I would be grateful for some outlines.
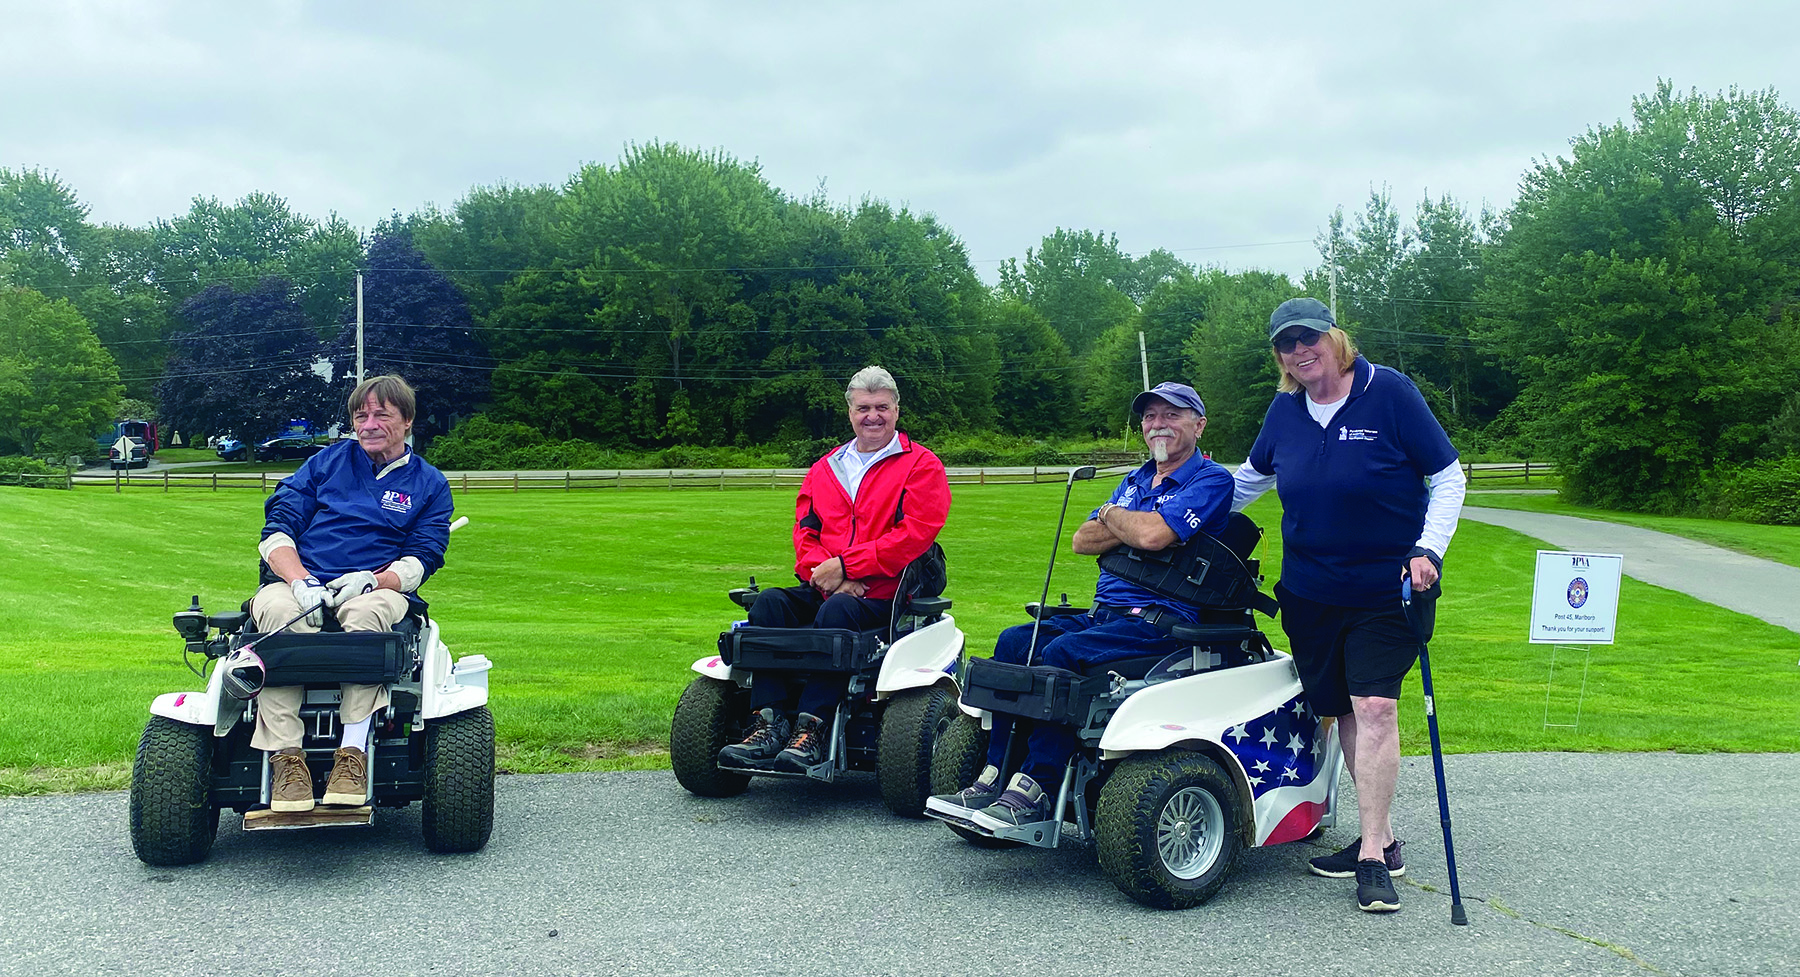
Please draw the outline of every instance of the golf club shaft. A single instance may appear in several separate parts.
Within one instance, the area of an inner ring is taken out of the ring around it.
[[[1034,616],[1033,629],[1025,665],[1032,665],[1041,622],[1045,611],[1057,552],[1060,546],[1060,538],[1063,527],[1075,477],[1075,471],[1071,470],[1066,483],[1064,499],[1053,541],[1046,577],[1037,612]]]

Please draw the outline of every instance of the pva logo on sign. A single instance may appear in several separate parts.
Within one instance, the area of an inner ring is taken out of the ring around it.
[[[1580,555],[1571,555],[1571,569],[1589,569],[1590,565],[1588,557]]]
[[[1585,604],[1588,598],[1589,588],[1585,579],[1578,577],[1572,580],[1567,589],[1567,600],[1571,608],[1580,608]]]

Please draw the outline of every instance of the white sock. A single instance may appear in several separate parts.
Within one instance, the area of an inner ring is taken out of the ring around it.
[[[355,748],[366,753],[368,740],[373,718],[372,714],[358,722],[344,725],[340,744],[340,748]]]

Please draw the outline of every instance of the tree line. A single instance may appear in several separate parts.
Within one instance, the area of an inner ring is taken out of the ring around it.
[[[451,207],[394,215],[364,235],[334,216],[314,221],[266,193],[229,203],[197,198],[187,213],[143,228],[91,224],[74,190],[42,170],[0,171],[0,452],[49,453],[90,436],[123,395],[151,402],[165,422],[189,434],[260,435],[290,417],[335,418],[354,367],[354,279],[363,272],[366,369],[403,373],[421,390],[420,436],[428,440],[463,422],[525,426],[547,438],[623,447],[799,444],[840,435],[843,379],[867,363],[882,363],[902,381],[905,427],[919,435],[986,432],[1045,439],[1121,434],[1141,379],[1140,337],[1151,380],[1188,379],[1210,406],[1206,443],[1221,457],[1240,457],[1253,439],[1276,382],[1265,326],[1273,306],[1295,295],[1336,296],[1338,317],[1368,356],[1414,378],[1464,453],[1519,453],[1559,461],[1573,499],[1620,507],[1676,511],[1717,490],[1716,473],[1800,463],[1800,353],[1791,306],[1800,286],[1800,118],[1773,92],[1682,93],[1662,82],[1620,121],[1575,136],[1567,154],[1531,165],[1511,206],[1475,213],[1451,198],[1424,199],[1405,215],[1382,188],[1351,213],[1327,214],[1317,265],[1302,276],[1195,266],[1162,249],[1132,256],[1104,231],[1057,228],[985,284],[957,236],[938,219],[872,198],[850,205],[774,188],[754,162],[668,143],[630,146],[615,163],[586,165],[559,186],[478,186]]]

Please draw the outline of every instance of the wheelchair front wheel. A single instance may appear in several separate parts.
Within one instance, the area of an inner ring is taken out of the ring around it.
[[[699,675],[683,691],[675,710],[671,726],[670,749],[671,765],[679,783],[692,794],[708,797],[730,797],[742,793],[750,783],[750,776],[720,770],[717,765],[718,751],[743,737],[748,715],[748,696],[734,683]]]
[[[1234,783],[1213,759],[1197,753],[1173,751],[1159,754],[1133,756],[1121,762],[1101,792],[1096,820],[1096,840],[1101,869],[1120,890],[1140,903],[1158,908],[1185,909],[1206,902],[1221,888],[1241,852],[1244,816]]]

